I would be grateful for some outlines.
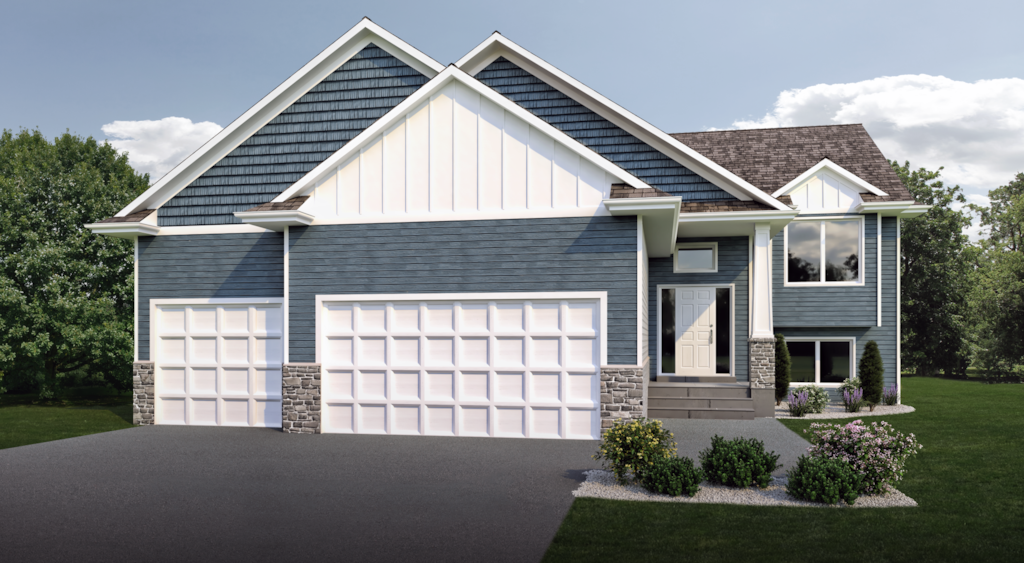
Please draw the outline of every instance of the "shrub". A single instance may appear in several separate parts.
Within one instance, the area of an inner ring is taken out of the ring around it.
[[[779,467],[777,462],[780,456],[774,452],[769,453],[765,451],[763,442],[755,439],[737,438],[730,440],[714,435],[711,447],[699,453],[701,465],[707,480],[714,483],[737,487],[747,487],[754,484],[765,489],[771,481],[771,473]]]
[[[790,382],[791,359],[785,339],[782,334],[775,334],[775,397],[777,406],[787,398]]]
[[[883,381],[884,369],[881,356],[876,341],[869,341],[866,345],[864,353],[861,358],[858,368],[858,375],[861,380],[861,386],[864,391],[864,398],[866,402],[873,406],[878,404],[882,401]]]
[[[862,476],[861,492],[871,494],[884,492],[902,478],[905,472],[905,465],[910,456],[919,452],[921,447],[913,434],[904,435],[885,422],[875,422],[868,426],[859,419],[844,425],[836,424],[815,423],[804,433],[810,433],[812,446],[807,450],[812,457],[838,460],[850,464],[854,471]]]
[[[854,413],[859,412],[863,404],[863,389],[857,389],[851,390],[849,389],[843,389],[843,401],[846,412]]]
[[[678,496],[685,494],[691,497],[695,495],[699,489],[699,485],[704,479],[704,473],[700,468],[695,466],[690,458],[667,457],[657,459],[639,474],[639,480],[642,486],[651,492],[673,496]]]
[[[828,504],[836,504],[841,500],[851,505],[858,498],[863,478],[847,462],[836,459],[829,459],[801,456],[798,461],[797,466],[788,472],[787,492],[794,497],[814,502],[820,502]]]
[[[807,400],[808,408],[808,412],[815,413],[822,413],[831,400],[828,394],[823,388],[813,385],[808,385],[795,388],[794,390],[800,392],[806,392],[808,396]]]
[[[898,393],[896,385],[888,386],[884,388],[882,396],[882,402],[886,405],[892,406],[897,404],[898,400]]]
[[[605,432],[598,450],[592,459],[606,461],[605,467],[612,470],[620,484],[628,482],[631,474],[635,477],[657,460],[668,457],[674,457],[676,453],[676,444],[671,432],[663,428],[660,420],[639,419],[628,421],[618,420]]]
[[[805,391],[792,390],[787,397],[787,404],[791,416],[801,417],[809,412],[808,399],[808,393]]]
[[[839,388],[841,390],[855,390],[862,388],[861,381],[859,377],[854,376],[843,381]]]

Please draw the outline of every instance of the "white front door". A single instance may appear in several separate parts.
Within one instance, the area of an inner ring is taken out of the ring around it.
[[[676,343],[676,374],[682,376],[699,376],[716,375],[715,327],[716,313],[715,301],[716,289],[712,287],[685,287],[676,289],[676,317],[678,321],[676,329],[678,337]]]

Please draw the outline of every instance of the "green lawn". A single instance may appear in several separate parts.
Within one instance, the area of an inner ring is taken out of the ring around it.
[[[978,382],[909,377],[904,381],[904,400],[918,409],[910,414],[882,418],[901,431],[915,433],[925,449],[908,463],[908,473],[898,488],[919,502],[918,508],[880,509],[771,508],[655,503],[576,499],[548,551],[544,561],[848,561],[1024,561],[1024,385],[985,385]],[[782,421],[790,428],[801,433],[810,421]]]
[[[104,389],[92,388],[72,391],[69,397],[61,400],[40,401],[33,395],[0,395],[0,449],[62,439],[132,427],[132,400],[131,393],[116,394]]]

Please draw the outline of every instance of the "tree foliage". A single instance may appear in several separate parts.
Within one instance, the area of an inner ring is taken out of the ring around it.
[[[865,349],[858,366],[858,376],[861,381],[861,387],[864,392],[864,400],[873,406],[881,402],[884,383],[883,377],[884,369],[882,358],[876,341],[872,340],[866,343]]]
[[[124,156],[107,144],[66,133],[50,142],[38,131],[3,132],[0,136],[0,377],[7,390],[37,390],[46,397],[67,382],[80,377],[98,378],[122,390],[131,386],[133,303],[133,247],[130,241],[94,235],[82,226],[111,216],[148,188],[149,176],[136,174]]]
[[[992,375],[1004,375],[1024,363],[1024,266],[1024,173],[1018,173],[1010,183],[989,192],[990,207],[972,205],[971,209],[980,216],[980,225],[986,230],[987,237],[981,241],[981,251],[977,256],[977,270],[973,276],[969,298],[976,363]]]
[[[918,375],[935,375],[941,370],[945,375],[965,377],[969,358],[967,296],[969,292],[969,276],[972,269],[972,248],[964,231],[971,223],[971,217],[959,209],[967,203],[959,186],[947,187],[939,178],[941,170],[911,169],[909,162],[900,165],[894,161],[889,163],[918,202],[934,206],[928,212],[916,218],[903,220],[901,227],[902,308],[901,312],[902,334],[902,366]]]
[[[776,405],[780,405],[781,401],[785,400],[789,389],[791,378],[791,359],[785,339],[782,334],[775,334],[775,393]]]

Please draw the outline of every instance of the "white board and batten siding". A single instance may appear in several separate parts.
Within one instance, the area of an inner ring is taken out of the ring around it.
[[[573,150],[455,80],[370,142],[316,185],[302,209],[311,213],[321,222],[391,220],[469,218],[497,218],[504,216],[572,216],[608,214],[600,203],[610,195],[610,185],[619,181]]]
[[[601,292],[535,297],[428,294],[415,296],[317,296],[317,361],[322,365],[322,433],[363,433],[571,439],[598,439],[600,435],[599,404],[600,366],[605,355],[606,296]]]
[[[841,181],[835,176],[823,171],[819,171],[804,182],[787,193],[801,212],[823,212],[854,213],[856,207],[861,204],[860,190]]]
[[[210,299],[204,300],[152,299],[150,305],[152,355],[155,363],[155,423],[160,424],[281,427],[282,353],[282,336],[283,320],[281,299]]]

